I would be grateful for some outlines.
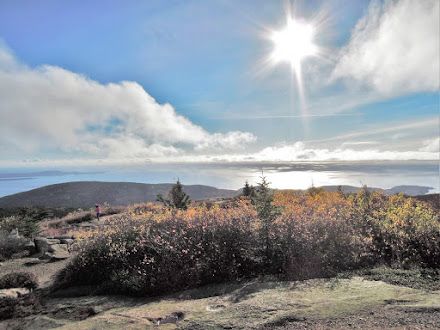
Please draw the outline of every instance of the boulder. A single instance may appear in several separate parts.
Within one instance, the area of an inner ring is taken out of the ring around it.
[[[49,259],[53,261],[61,260],[69,258],[70,254],[69,253],[67,244],[53,244],[55,245],[51,245],[49,250],[43,253],[41,257],[43,259]]]
[[[36,250],[39,253],[44,253],[50,251],[50,247],[55,244],[60,244],[60,240],[56,239],[50,239],[42,237],[38,237],[34,239],[34,242]]]

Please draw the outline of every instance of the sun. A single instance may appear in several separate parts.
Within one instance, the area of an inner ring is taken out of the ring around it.
[[[273,32],[271,38],[274,44],[274,49],[272,55],[272,60],[275,62],[286,62],[290,63],[291,67],[295,72],[299,73],[301,68],[301,61],[305,58],[316,54],[318,48],[314,45],[313,40],[315,31],[314,27],[310,24],[289,18],[287,22],[287,26],[282,30],[276,31]]]

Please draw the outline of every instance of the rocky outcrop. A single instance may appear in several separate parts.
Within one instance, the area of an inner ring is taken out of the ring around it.
[[[35,248],[37,253],[40,254],[40,258],[45,259],[58,260],[67,259],[70,254],[68,248],[74,241],[73,236],[63,236],[59,237],[48,238],[44,237],[38,237],[34,239]]]
[[[38,237],[34,239],[34,243],[36,248],[36,252],[39,253],[43,254],[47,252],[51,252],[53,244],[54,245],[59,244],[61,243],[59,239],[53,239],[42,237]]]

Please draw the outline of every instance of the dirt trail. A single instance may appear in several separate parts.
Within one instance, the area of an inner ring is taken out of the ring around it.
[[[18,259],[10,260],[3,262],[0,268],[0,277],[8,273],[19,271],[24,271],[29,272],[35,274],[38,279],[40,289],[41,288],[46,288],[52,283],[54,275],[60,270],[65,267],[68,262],[70,258],[65,260],[60,260],[55,262],[51,262],[47,260],[40,260],[37,258],[31,257],[27,257]]]

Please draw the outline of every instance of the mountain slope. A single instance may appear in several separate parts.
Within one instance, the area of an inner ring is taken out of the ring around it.
[[[138,203],[155,201],[158,193],[165,195],[171,188],[174,184],[149,184],[125,182],[70,182],[46,186],[25,192],[23,192],[0,198],[0,208],[11,207],[30,206],[67,207],[90,207],[98,203],[103,204],[105,201],[111,205],[130,205]],[[232,197],[238,195],[240,191],[229,190],[200,185],[186,185],[183,190],[189,194],[192,200],[197,200],[216,197]]]

